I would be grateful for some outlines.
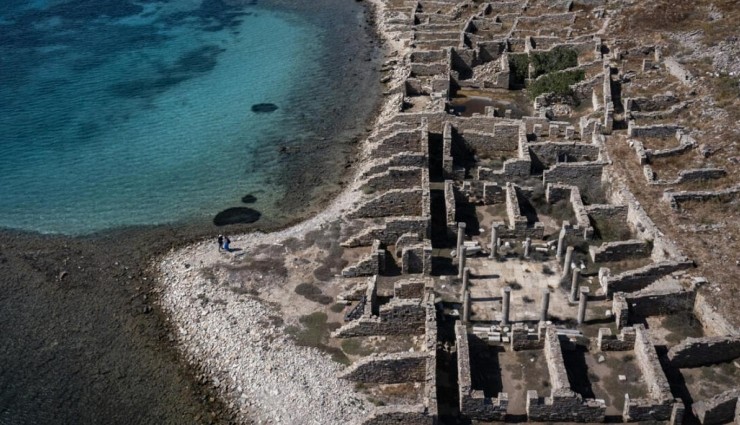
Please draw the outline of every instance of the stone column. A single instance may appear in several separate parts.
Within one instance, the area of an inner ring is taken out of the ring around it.
[[[460,254],[460,250],[461,248],[464,244],[464,238],[466,226],[466,222],[459,222],[458,224],[457,222],[458,229],[457,233],[456,254],[459,258]]]
[[[549,302],[550,298],[550,293],[548,289],[543,289],[542,294],[542,303],[541,310],[540,321],[547,321],[548,317]]]
[[[580,294],[578,314],[577,320],[578,324],[583,324],[585,320],[586,311],[587,307],[588,295],[590,291],[588,287],[580,287]]]
[[[458,262],[458,277],[459,279],[463,279],[466,261],[466,247],[462,245],[459,249],[458,253],[459,257]]]
[[[571,245],[567,247],[563,265],[562,278],[567,278],[569,273],[572,261],[572,257],[574,249]]]
[[[468,289],[469,279],[470,269],[467,267],[465,267],[463,272],[462,289],[462,293],[464,294]]]
[[[510,303],[511,287],[507,286],[502,289],[502,318],[501,323],[504,325],[508,325],[509,323]]]
[[[525,258],[529,258],[531,246],[531,238],[527,237],[524,244],[524,256]]]
[[[566,232],[564,228],[562,228],[560,233],[559,235],[556,256],[557,259],[561,259],[563,255],[563,251],[565,247],[565,242]]]
[[[491,259],[495,259],[497,254],[497,250],[498,246],[497,247],[498,232],[496,228],[492,224],[491,233],[491,249],[489,257]]]
[[[470,311],[470,298],[469,291],[465,290],[463,294],[463,303],[462,308],[463,306],[462,321],[464,323],[468,323],[469,319]]]
[[[580,273],[580,269],[574,268],[572,275],[572,279],[570,291],[570,301],[573,302],[577,301],[579,297],[578,296],[579,283]]]

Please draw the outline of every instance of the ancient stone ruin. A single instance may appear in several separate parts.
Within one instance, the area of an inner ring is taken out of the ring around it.
[[[366,424],[447,424],[454,418],[477,421],[588,422],[667,422],[678,425],[689,415],[706,425],[738,421],[740,339],[738,330],[707,304],[706,279],[691,274],[695,263],[659,230],[630,190],[614,173],[613,161],[636,161],[643,167],[646,184],[665,186],[665,204],[679,209],[684,201],[738,196],[740,186],[720,191],[675,191],[671,188],[684,182],[722,178],[727,170],[717,167],[666,172],[660,163],[667,158],[700,154],[689,129],[669,121],[687,104],[679,95],[648,95],[620,90],[623,66],[635,52],[623,52],[601,32],[608,22],[604,0],[475,2],[471,1],[384,1],[381,25],[412,52],[397,59],[387,94],[392,100],[381,128],[373,134],[362,173],[361,199],[348,213],[342,245],[358,259],[341,272],[349,290],[340,297],[352,312],[334,338],[368,338],[415,335],[424,341],[414,350],[361,357],[342,376],[381,395],[386,386],[413,383],[366,419]],[[660,72],[686,86],[693,78],[674,60],[655,50],[641,59],[640,72]],[[635,156],[611,158],[607,145],[622,142]],[[698,381],[729,373],[729,380],[717,380],[707,392]]]

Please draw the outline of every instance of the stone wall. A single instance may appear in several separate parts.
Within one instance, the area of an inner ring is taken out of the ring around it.
[[[658,125],[638,126],[634,124],[634,121],[630,120],[628,124],[628,137],[651,137],[664,138],[675,137],[677,131],[678,131],[682,128],[677,125],[668,125],[662,124]]]
[[[592,261],[599,262],[622,261],[622,260],[647,257],[650,255],[650,245],[642,240],[631,239],[631,240],[610,242],[604,243],[599,246],[590,246],[589,251]]]
[[[613,335],[611,329],[607,328],[600,328],[598,333],[597,342],[598,351],[633,351],[636,337],[635,329],[631,327],[624,327],[618,335]]]
[[[608,268],[602,267],[599,271],[599,281],[607,297],[611,297],[614,292],[634,292],[644,288],[660,278],[677,271],[694,267],[693,262],[687,261],[663,261],[636,269],[627,271],[614,276],[611,275]]]
[[[527,391],[526,409],[529,421],[546,422],[604,422],[606,407],[604,402],[600,400],[588,399],[584,400],[581,395],[571,390],[566,368],[564,362],[560,341],[555,328],[548,325],[545,332],[544,341],[545,358],[547,363],[550,382],[552,388],[550,397],[540,398],[537,391]]]
[[[434,425],[436,422],[434,417],[428,414],[424,405],[401,405],[399,406],[387,406],[377,407],[368,417],[363,423],[363,425]]]
[[[561,183],[576,186],[582,191],[588,191],[600,187],[601,183],[604,164],[599,162],[594,162],[590,163],[559,163],[547,170],[543,171],[543,184],[554,183]]]
[[[422,215],[422,204],[423,190],[419,188],[411,189],[393,189],[375,196],[370,199],[360,203],[356,206],[354,210],[348,214],[348,218],[366,218],[396,216],[417,216]]]
[[[701,202],[714,199],[724,201],[737,198],[740,193],[740,185],[735,185],[737,186],[715,191],[694,191],[664,192],[663,196],[663,200],[669,203],[673,209],[679,209],[681,204],[682,203],[688,201],[697,201]]]
[[[342,245],[346,247],[368,246],[376,239],[387,245],[395,245],[400,237],[404,235],[411,234],[418,235],[419,239],[426,237],[429,231],[430,221],[430,217],[392,217],[385,219],[385,224],[372,226],[367,226],[359,233],[347,239]]]
[[[348,277],[371,276],[381,274],[384,269],[385,263],[385,257],[386,251],[381,245],[380,241],[376,240],[372,245],[370,254],[361,260],[357,264],[344,268],[341,273],[343,277]]]
[[[391,384],[410,382],[424,382],[426,371],[427,354],[423,352],[403,352],[401,353],[394,353],[381,356],[372,355],[358,360],[342,372],[339,376],[340,378],[362,383]]]
[[[386,158],[404,152],[421,152],[422,150],[420,133],[417,129],[412,131],[399,131],[379,141],[371,150],[371,156],[378,158]]]
[[[416,335],[420,334],[424,331],[425,321],[425,308],[421,304],[420,300],[398,299],[393,299],[388,303],[380,306],[378,315],[364,315],[359,319],[350,322],[344,325],[331,334],[334,337],[347,337],[381,335]]]
[[[390,167],[384,171],[371,176],[365,181],[364,186],[376,191],[386,191],[392,189],[402,189],[421,185],[422,173],[422,169],[418,167]]]
[[[528,222],[526,217],[521,215],[521,210],[518,199],[519,197],[517,187],[511,183],[506,183],[506,207],[509,229],[516,230],[522,230],[527,228]]]
[[[635,358],[648,390],[648,397],[639,399],[633,399],[626,395],[623,417],[626,422],[640,421],[665,421],[670,419],[673,410],[673,406],[676,402],[673,398],[668,381],[663,370],[649,334],[642,324],[635,327],[636,335],[634,349]]]
[[[589,144],[569,142],[543,142],[539,143],[529,143],[528,146],[532,155],[534,160],[537,161],[545,168],[561,162],[587,162],[599,160],[600,155],[598,146]]]
[[[673,367],[682,368],[699,367],[733,360],[740,357],[740,336],[721,336],[719,337],[688,338],[671,348],[668,353],[668,357]]]
[[[423,153],[417,152],[403,152],[394,155],[388,158],[383,158],[382,161],[376,163],[362,174],[362,178],[366,178],[375,174],[380,173],[392,167],[428,167],[427,158]]]
[[[424,293],[425,281],[422,279],[408,279],[404,280],[401,280],[394,283],[394,298],[407,298],[418,299],[423,297]]]
[[[653,289],[647,288],[640,291],[623,295],[625,300],[629,307],[629,315],[641,318],[655,316],[667,315],[681,313],[691,313],[695,300],[696,293],[694,289]]]
[[[736,388],[724,392],[707,400],[703,400],[692,405],[692,410],[696,416],[703,425],[712,425],[732,422],[736,417],[736,411],[738,407],[740,395],[740,388]]]
[[[687,85],[692,85],[693,77],[689,71],[675,59],[671,57],[667,57],[664,61],[664,65],[667,71],[672,75],[678,79],[682,84]]]
[[[470,355],[467,332],[465,327],[459,320],[455,325],[455,333],[457,352],[457,364],[460,410],[461,413],[471,419],[489,421],[501,421],[505,419],[508,406],[508,397],[506,393],[499,393],[497,398],[488,398],[484,396],[483,391],[475,390],[472,387],[470,359]]]
[[[516,323],[512,324],[510,338],[512,351],[539,349],[543,349],[545,341],[544,335],[545,331],[545,322],[540,322],[535,330],[531,333],[524,323]]]
[[[740,331],[727,321],[724,316],[718,313],[715,306],[711,302],[707,301],[707,294],[701,291],[697,292],[693,311],[695,316],[699,319],[702,324],[705,334],[717,336],[732,335],[740,335]]]
[[[620,223],[627,223],[628,207],[625,205],[597,204],[594,204],[585,206],[586,211],[590,218],[597,223],[607,221],[612,221]]]
[[[427,239],[422,242],[409,246],[403,248],[401,255],[401,273],[406,274],[421,273],[425,275],[431,274],[432,258],[432,250],[431,241]]]
[[[449,234],[454,234],[457,232],[456,209],[456,200],[454,184],[451,180],[445,180],[444,187],[444,192],[445,208],[447,229]]]

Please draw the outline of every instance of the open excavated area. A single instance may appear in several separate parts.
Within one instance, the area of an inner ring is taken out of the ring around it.
[[[633,16],[646,5],[602,0],[425,1],[375,0],[377,24],[390,49],[384,66],[385,102],[375,128],[363,144],[354,182],[326,212],[305,223],[276,234],[242,236],[234,241],[245,251],[219,255],[204,245],[177,253],[162,266],[168,282],[162,296],[194,360],[210,371],[236,406],[264,412],[260,419],[312,424],[320,416],[303,402],[321,403],[325,423],[426,424],[516,422],[576,423],[740,423],[740,326],[737,251],[739,198],[736,100],[719,96],[713,79],[698,78],[671,38],[628,37],[623,16]],[[738,12],[723,3],[691,9],[725,23]],[[280,393],[299,394],[302,385],[309,396],[287,412],[279,411]],[[726,125],[725,134],[701,123],[711,106],[717,126]],[[736,59],[721,64],[737,90]],[[236,351],[223,352],[215,338],[225,333]],[[248,359],[256,350],[268,360]]]

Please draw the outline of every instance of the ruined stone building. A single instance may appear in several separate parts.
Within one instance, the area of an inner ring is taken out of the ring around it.
[[[397,58],[387,87],[393,106],[365,151],[367,166],[361,170],[363,198],[348,212],[343,245],[360,259],[342,271],[348,290],[343,297],[354,309],[334,338],[356,338],[413,335],[421,343],[409,350],[365,357],[354,362],[342,376],[379,395],[382,405],[365,424],[419,424],[510,421],[555,422],[681,422],[690,416],[703,424],[740,423],[739,332],[707,303],[706,279],[692,274],[693,263],[658,228],[613,169],[614,161],[636,161],[643,167],[646,184],[667,186],[682,181],[719,178],[727,172],[721,168],[687,169],[665,179],[651,165],[662,158],[695,154],[700,143],[689,135],[690,130],[670,121],[673,113],[683,104],[680,95],[647,97],[621,88],[626,69],[660,73],[683,84],[692,78],[674,60],[661,56],[660,50],[623,51],[602,34],[608,19],[605,0],[532,1],[385,1],[380,25],[411,51]],[[665,191],[665,208],[680,208],[684,201],[737,196],[740,187],[722,191]],[[635,156],[611,158],[607,145],[624,143]],[[381,394],[403,384],[404,392],[384,401]],[[714,382],[711,391],[701,385],[706,379]]]

